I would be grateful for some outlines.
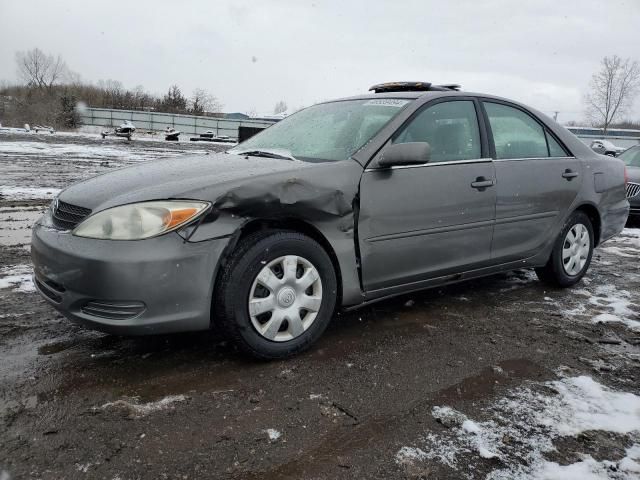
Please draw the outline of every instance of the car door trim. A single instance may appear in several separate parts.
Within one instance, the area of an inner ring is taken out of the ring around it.
[[[479,228],[487,226],[494,226],[495,220],[487,220],[463,224],[425,229],[390,234],[371,237],[364,240],[372,243],[390,240],[435,234],[441,233],[445,233],[470,229]]]
[[[414,168],[433,167],[445,165],[466,164],[486,163],[494,161],[493,159],[489,158],[482,158],[480,159],[475,159],[454,161],[438,162],[431,162],[422,164],[410,165],[402,165],[387,167],[380,167],[366,168],[364,172],[373,172],[393,170],[397,170]]]
[[[564,156],[562,157],[533,157],[515,158],[493,159],[494,162],[518,161],[535,160],[543,160],[547,161],[552,160],[561,160],[576,159],[576,156]]]
[[[505,217],[496,219],[495,224],[499,225],[517,222],[522,221],[532,220],[546,218],[558,216],[560,212],[558,211],[548,211],[546,212],[541,212],[533,214],[518,216]]]

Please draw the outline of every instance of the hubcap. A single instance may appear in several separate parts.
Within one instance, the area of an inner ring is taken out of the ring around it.
[[[563,267],[566,273],[571,276],[575,276],[581,273],[587,261],[590,250],[590,236],[587,228],[582,224],[576,224],[571,228],[567,234],[563,245],[562,256]]]
[[[288,255],[277,258],[264,266],[253,281],[248,300],[248,309],[252,324],[258,333],[269,340],[280,342],[289,341],[301,335],[312,325],[316,318],[322,301],[322,284],[319,273],[313,264],[304,258],[299,256]]]

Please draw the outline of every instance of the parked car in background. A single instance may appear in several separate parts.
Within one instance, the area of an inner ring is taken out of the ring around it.
[[[636,145],[628,149],[618,157],[625,163],[627,170],[627,188],[626,186],[627,195],[630,205],[630,216],[634,219],[640,219],[640,145]]]
[[[457,86],[414,81],[375,85],[372,94],[325,102],[297,112],[224,153],[148,162],[89,179],[63,190],[33,229],[32,254],[37,289],[46,300],[74,322],[115,334],[147,334],[218,328],[249,354],[262,358],[283,358],[305,350],[321,336],[338,307],[352,308],[399,294],[531,266],[542,280],[559,287],[573,286],[587,273],[594,247],[623,230],[630,209],[625,193],[625,166],[620,160],[603,158],[550,118],[522,104],[494,96],[459,91]]]
[[[114,127],[114,129],[110,131],[102,131],[101,134],[102,138],[104,139],[109,136],[113,136],[126,138],[130,141],[136,129],[135,125],[129,120],[125,120],[119,127]]]
[[[612,143],[606,140],[596,140],[591,143],[590,148],[594,151],[600,154],[611,156],[616,156],[621,153],[625,151],[625,148],[616,146]]]

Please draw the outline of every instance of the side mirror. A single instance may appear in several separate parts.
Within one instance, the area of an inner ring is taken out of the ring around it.
[[[409,143],[391,144],[384,150],[378,163],[378,166],[383,167],[423,164],[430,161],[431,153],[431,148],[428,142],[411,142]]]

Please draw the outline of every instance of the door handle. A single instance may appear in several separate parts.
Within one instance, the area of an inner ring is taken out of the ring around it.
[[[574,178],[579,176],[579,173],[573,171],[569,169],[567,169],[563,172],[562,177],[570,181]]]
[[[471,187],[476,189],[480,191],[482,191],[487,190],[485,189],[494,185],[494,181],[491,179],[487,179],[483,176],[481,176],[476,178],[476,180],[471,183]]]

